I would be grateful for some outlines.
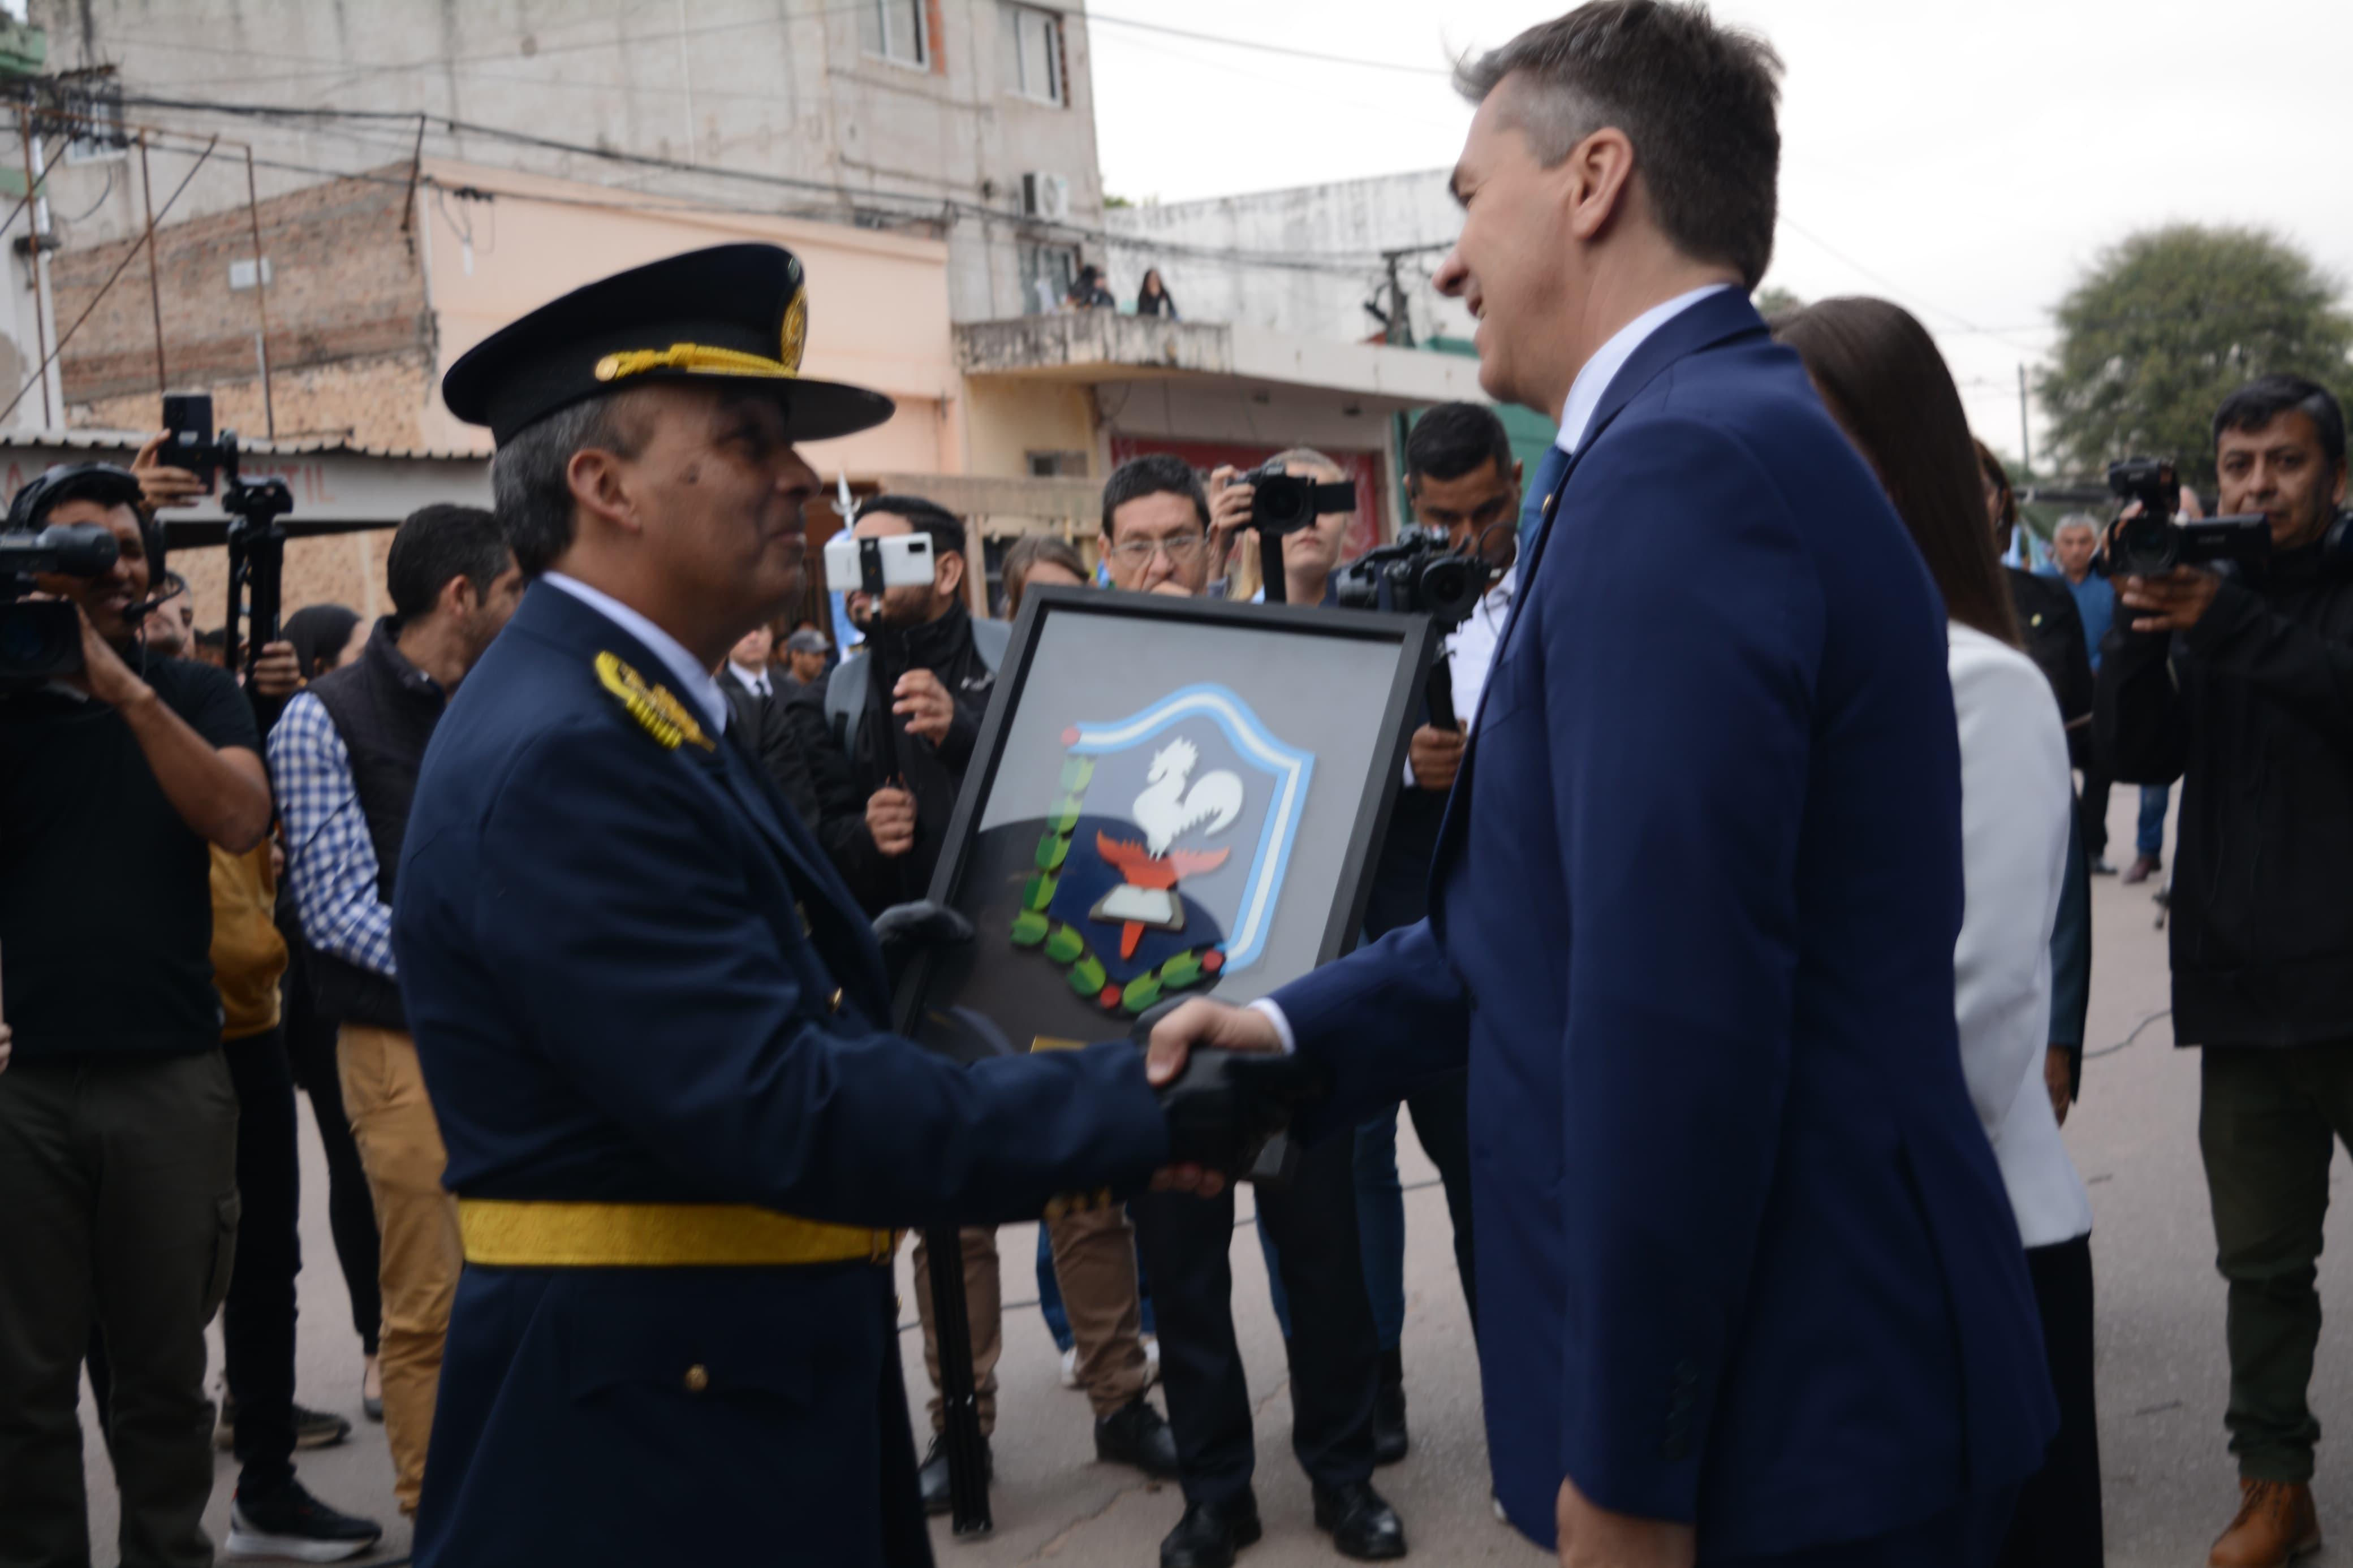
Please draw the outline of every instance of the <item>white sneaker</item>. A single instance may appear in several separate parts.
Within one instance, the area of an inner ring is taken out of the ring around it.
[[[1066,1389],[1075,1389],[1079,1384],[1077,1370],[1077,1349],[1074,1345],[1061,1352],[1060,1360],[1061,1386]]]
[[[1140,1342],[1145,1352],[1147,1366],[1147,1386],[1161,1380],[1161,1354],[1156,1336],[1145,1335],[1140,1337]]]

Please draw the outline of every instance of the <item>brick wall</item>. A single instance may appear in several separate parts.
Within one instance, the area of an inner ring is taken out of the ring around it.
[[[431,324],[415,235],[402,232],[406,169],[395,167],[364,178],[330,181],[264,202],[258,215],[272,279],[268,286],[269,352],[273,384],[318,367],[405,357],[422,366],[431,361]],[[247,210],[240,207],[159,228],[157,252],[167,384],[174,391],[198,391],[257,377],[256,334],[259,325],[254,289],[231,289],[230,264],[253,259],[251,228]],[[100,286],[140,242],[136,238],[58,253],[53,262],[57,318],[63,326],[91,311],[60,358],[67,403],[99,407],[142,396],[150,411],[129,426],[152,426],[157,417],[154,317],[144,254],[133,255],[112,287],[100,296]],[[280,392],[278,427],[285,433],[315,427],[293,419]],[[237,426],[259,431],[258,397],[253,416]],[[354,417],[333,417],[323,427],[357,426]]]
[[[426,446],[421,417],[438,397],[438,386],[424,353],[415,351],[288,370],[273,368],[270,389],[277,430],[281,437],[340,437],[356,445],[402,447]],[[151,381],[142,388],[88,402],[69,403],[69,423],[80,427],[150,431],[160,427],[161,403]],[[243,437],[260,437],[266,431],[260,384],[248,370],[241,380],[217,379],[209,383],[216,429],[235,429]]]

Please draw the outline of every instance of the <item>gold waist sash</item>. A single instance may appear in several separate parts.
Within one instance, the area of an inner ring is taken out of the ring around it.
[[[464,1256],[469,1264],[524,1268],[776,1267],[854,1261],[887,1264],[895,1251],[900,1233],[810,1221],[751,1205],[459,1199],[459,1208]]]

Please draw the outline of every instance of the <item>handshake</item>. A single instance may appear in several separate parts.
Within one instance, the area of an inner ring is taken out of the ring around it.
[[[1154,1177],[1154,1190],[1184,1190],[1213,1197],[1230,1181],[1250,1171],[1271,1139],[1287,1129],[1296,1108],[1328,1092],[1327,1078],[1317,1065],[1284,1052],[1271,1023],[1261,1013],[1197,999],[1162,1005],[1141,1016],[1133,1034],[1147,1053],[1147,1075],[1166,1117],[1170,1141],[1169,1164]]]

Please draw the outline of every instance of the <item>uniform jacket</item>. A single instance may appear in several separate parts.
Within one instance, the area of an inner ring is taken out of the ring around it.
[[[1697,1523],[1703,1563],[1889,1533],[2036,1469],[2056,1418],[2018,1230],[1964,1081],[1956,1041],[1954,952],[1962,912],[1957,738],[1938,595],[1874,478],[1824,413],[1796,355],[1773,343],[1744,296],[1725,290],[1686,309],[1641,342],[1608,387],[1576,459],[1550,462],[1533,493],[1556,498],[1532,547],[1436,853],[1431,916],[1276,993],[1301,1049],[1328,1063],[1339,1087],[1324,1124],[1349,1126],[1407,1084],[1467,1062],[1485,1406],[1500,1501],[1523,1532],[1549,1546],[1563,1476],[1607,1509]]]
[[[867,922],[803,826],[732,742],[666,750],[601,684],[593,661],[609,651],[653,681],[663,666],[598,610],[540,584],[458,692],[427,752],[406,841],[393,927],[402,988],[448,1153],[446,1184],[462,1198],[755,1204],[816,1220],[877,1227],[1034,1216],[1054,1194],[1140,1181],[1166,1157],[1166,1128],[1134,1048],[1122,1045],[960,1068],[886,1033],[887,984]],[[452,1312],[417,1546],[419,1564],[926,1562],[888,1267],[858,1262],[794,1268],[466,1269]]]
[[[2274,556],[2261,584],[2227,580],[2197,626],[2179,635],[2133,632],[2124,605],[2106,638],[2096,688],[2099,736],[2120,780],[2143,784],[2183,783],[2169,926],[2175,1037],[2183,1045],[2257,1046],[2318,1044],[2353,1038],[2353,571],[2316,545]]]

